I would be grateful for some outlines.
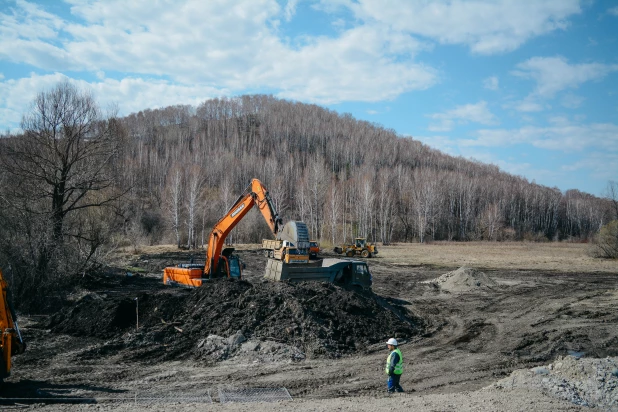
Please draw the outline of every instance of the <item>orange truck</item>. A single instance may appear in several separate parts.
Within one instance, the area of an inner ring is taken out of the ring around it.
[[[319,243],[317,241],[311,240],[310,243],[309,251],[309,255],[310,259],[317,259],[318,255],[320,251]]]

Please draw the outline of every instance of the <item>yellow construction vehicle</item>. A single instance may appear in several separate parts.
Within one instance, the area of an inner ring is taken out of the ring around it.
[[[264,252],[265,256],[270,258],[284,261],[286,263],[308,263],[309,259],[309,255],[300,249],[296,248],[292,242],[287,240],[272,240],[264,239],[262,243],[262,249]]]
[[[367,242],[365,238],[356,238],[354,244],[350,245],[344,245],[338,246],[334,248],[334,252],[340,254],[344,254],[348,257],[354,257],[355,255],[359,255],[364,258],[369,258],[375,256],[378,252],[376,245]]]
[[[0,382],[5,378],[10,376],[11,368],[11,357],[15,355],[23,353],[25,349],[25,345],[20,332],[17,322],[17,318],[9,299],[9,294],[8,285],[0,270],[0,348],[1,352],[0,365]]]

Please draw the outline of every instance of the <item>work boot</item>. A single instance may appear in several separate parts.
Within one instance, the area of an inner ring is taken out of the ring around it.
[[[396,387],[396,391],[399,392],[404,392],[403,388],[402,387],[398,387],[397,389]]]

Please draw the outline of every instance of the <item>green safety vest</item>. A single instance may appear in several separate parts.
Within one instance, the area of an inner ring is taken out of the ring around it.
[[[387,358],[386,362],[385,373],[387,374],[389,373],[391,357],[393,353],[397,353],[399,356],[399,361],[395,366],[394,370],[394,374],[401,375],[403,371],[403,358],[401,353],[399,349],[397,348],[391,352]]]

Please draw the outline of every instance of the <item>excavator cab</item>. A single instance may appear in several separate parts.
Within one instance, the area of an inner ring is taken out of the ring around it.
[[[221,258],[219,268],[221,269],[224,265],[224,271],[221,276],[228,277],[234,279],[240,279],[242,272],[242,265],[237,255],[231,255],[233,256],[223,257]]]
[[[222,253],[219,260],[217,269],[215,272],[213,277],[218,278],[229,278],[240,279],[242,272],[242,265],[238,256],[233,254],[235,249],[230,247],[223,249]]]
[[[357,238],[355,239],[356,247],[359,248],[365,248],[366,244],[366,239],[364,238]]]

